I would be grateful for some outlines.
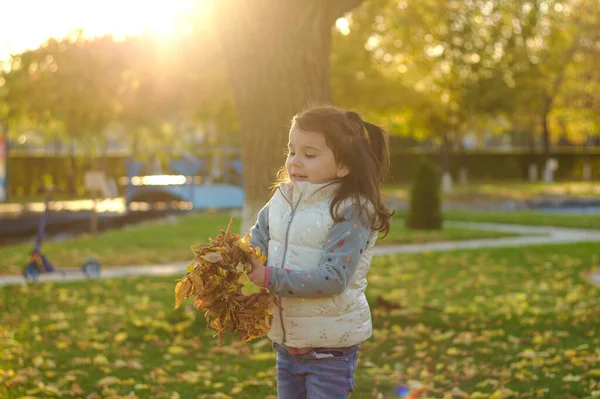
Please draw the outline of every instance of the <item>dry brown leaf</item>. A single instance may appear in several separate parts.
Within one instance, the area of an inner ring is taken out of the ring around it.
[[[223,263],[224,261],[222,256],[220,252],[210,252],[204,255],[201,255],[201,258],[209,262],[214,263]]]

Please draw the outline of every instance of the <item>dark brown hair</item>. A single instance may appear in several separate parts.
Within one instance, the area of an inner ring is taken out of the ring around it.
[[[382,128],[362,120],[358,113],[351,111],[346,111],[330,105],[323,105],[309,108],[295,115],[291,122],[303,131],[320,133],[324,135],[328,146],[332,151],[337,163],[345,166],[350,170],[349,174],[341,179],[342,183],[336,193],[330,205],[330,212],[335,222],[342,220],[338,212],[340,204],[347,199],[353,199],[360,209],[361,214],[367,216],[373,229],[384,233],[383,238],[389,233],[391,217],[394,213],[388,209],[383,202],[380,190],[380,185],[384,178],[389,166],[389,152],[387,134]],[[369,211],[365,198],[373,205],[374,212]],[[281,178],[288,178],[284,167],[282,171]]]

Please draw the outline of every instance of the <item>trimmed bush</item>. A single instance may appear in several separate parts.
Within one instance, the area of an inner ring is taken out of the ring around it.
[[[439,168],[426,158],[424,157],[420,159],[416,172],[413,177],[413,179],[410,196],[409,210],[406,219],[406,226],[410,229],[439,230],[442,226],[441,203],[441,181]]]

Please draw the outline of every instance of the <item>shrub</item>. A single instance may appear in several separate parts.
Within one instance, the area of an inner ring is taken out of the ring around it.
[[[439,168],[426,158],[422,157],[413,178],[410,196],[409,210],[406,219],[406,226],[410,229],[424,229],[428,230],[441,229],[442,225],[441,204],[441,195],[440,191],[441,181]]]

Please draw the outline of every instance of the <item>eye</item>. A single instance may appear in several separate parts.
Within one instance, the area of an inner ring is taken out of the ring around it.
[[[306,154],[306,156],[305,154],[306,158],[313,158],[317,155],[311,154]]]
[[[287,151],[286,154],[288,156],[294,156],[295,154],[295,152],[289,151]]]

